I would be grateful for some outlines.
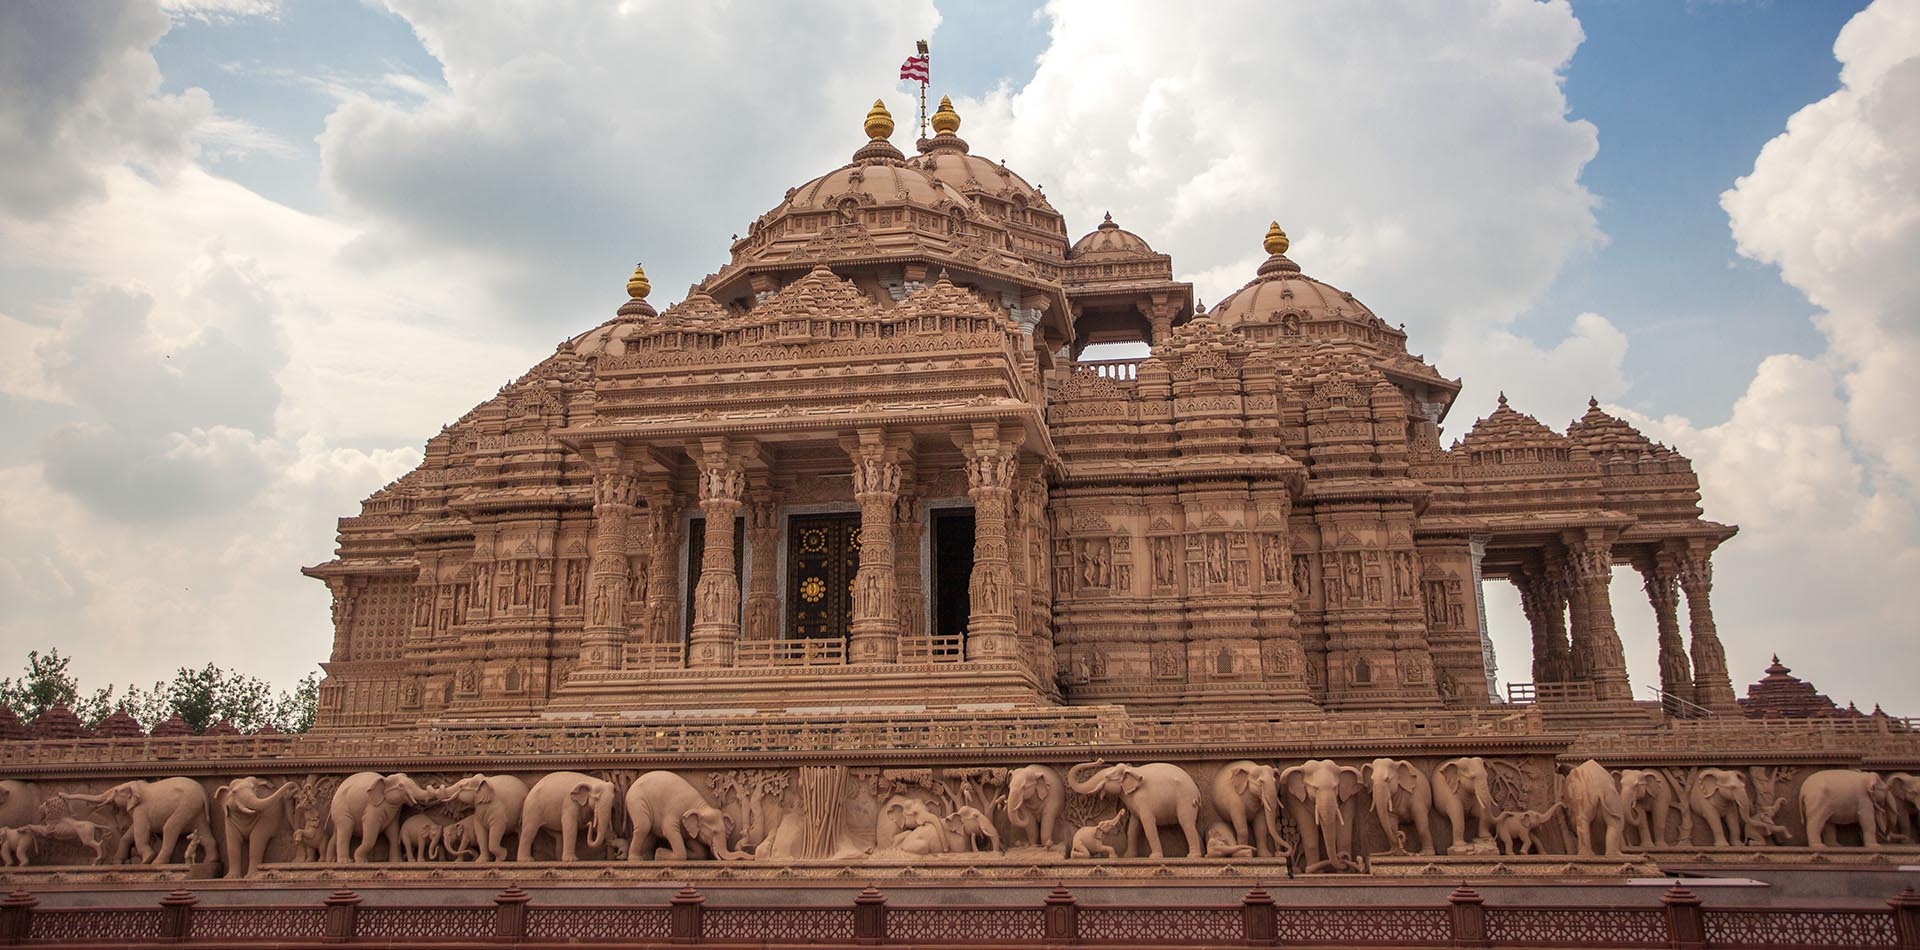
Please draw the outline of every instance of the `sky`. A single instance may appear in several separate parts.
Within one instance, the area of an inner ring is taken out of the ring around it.
[[[725,262],[727,241],[795,185],[847,161],[872,98],[884,97],[909,133],[917,90],[894,77],[916,38],[933,42],[933,95],[952,95],[971,146],[1038,183],[1081,233],[1107,213],[1151,242],[1211,302],[1252,278],[1267,221],[1280,220],[1305,271],[1357,295],[1465,389],[1444,425],[1449,442],[1493,408],[1496,394],[1561,430],[1591,398],[1694,460],[1710,517],[1742,528],[1715,559],[1714,604],[1737,690],[1759,678],[1772,652],[1837,700],[1911,716],[1920,640],[1920,434],[1906,384],[1920,344],[1920,2],[1425,2],[1140,4],[1112,2],[577,3],[261,0],[0,4],[0,441],[0,673],[33,649],[60,648],[86,684],[145,683],[211,660],[289,685],[327,655],[331,638],[325,588],[297,572],[330,556],[337,517],[419,461],[424,440],[573,335],[610,317],[635,260],[645,261],[661,306]],[[1618,569],[1612,595],[1636,688],[1657,682],[1651,610],[1631,570]],[[1527,628],[1510,584],[1486,586],[1501,682],[1527,680]]]

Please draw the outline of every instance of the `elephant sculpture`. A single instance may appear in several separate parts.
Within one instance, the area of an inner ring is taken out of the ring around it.
[[[1184,834],[1188,857],[1202,855],[1202,841],[1197,826],[1200,802],[1198,786],[1184,768],[1170,763],[1149,763],[1137,766],[1096,761],[1072,766],[1066,777],[1070,788],[1081,795],[1102,795],[1118,799],[1130,814],[1127,857],[1138,856],[1138,839],[1144,837],[1150,858],[1164,858],[1159,830],[1162,825],[1177,824]]]
[[[1497,811],[1491,794],[1485,760],[1480,757],[1461,757],[1445,761],[1435,770],[1432,785],[1434,803],[1449,822],[1453,832],[1453,841],[1447,851],[1452,854],[1492,851],[1491,823]]]
[[[1110,836],[1120,829],[1129,819],[1128,813],[1123,807],[1106,820],[1079,828],[1073,835],[1067,856],[1071,858],[1089,858],[1098,856],[1110,859],[1116,857],[1116,851],[1108,842]]]
[[[1629,769],[1615,773],[1625,812],[1626,828],[1637,841],[1636,847],[1665,847],[1668,843],[1666,832],[1667,817],[1673,806],[1672,789],[1665,777],[1656,771]]]
[[[518,861],[531,861],[535,841],[544,830],[555,835],[558,861],[576,862],[580,827],[583,817],[586,821],[588,849],[601,849],[612,831],[613,809],[618,795],[613,783],[577,772],[563,771],[548,774],[535,783],[524,800],[519,827]]]
[[[0,827],[0,866],[25,867],[29,865],[30,853],[36,840],[33,832],[21,827]]]
[[[409,805],[419,807],[437,803],[436,794],[420,786],[403,772],[383,775],[373,772],[359,772],[340,781],[331,801],[330,816],[333,831],[329,849],[335,862],[367,863],[378,841],[383,837],[387,841],[389,860],[398,861],[403,858],[399,834],[399,815]],[[352,843],[357,832],[361,840],[357,847]]]
[[[1800,803],[1806,823],[1806,836],[1809,847],[1819,849],[1837,844],[1833,827],[1842,824],[1856,824],[1860,826],[1863,845],[1870,848],[1878,846],[1877,799],[1884,799],[1887,793],[1886,783],[1875,773],[1849,769],[1827,769],[1807,775],[1800,788]]]
[[[187,834],[198,832],[207,842],[214,839],[209,818],[207,791],[197,780],[185,777],[173,777],[152,782],[140,780],[125,782],[97,794],[65,793],[60,797],[97,806],[106,805],[124,814],[129,821],[129,833],[120,845],[114,860],[124,862],[130,844],[145,864],[169,863],[176,848]],[[157,828],[162,842],[158,850],[153,847],[151,839]]]
[[[1592,825],[1595,820],[1604,822],[1604,853],[1609,856],[1620,855],[1624,842],[1625,807],[1612,775],[1596,761],[1590,759],[1575,767],[1567,776],[1563,788],[1563,801],[1573,828],[1575,853],[1590,856],[1596,855],[1592,839]]]
[[[959,805],[954,812],[945,816],[942,820],[950,838],[963,842],[966,851],[977,851],[978,839],[985,838],[992,852],[1002,851],[1000,836],[991,819],[983,812],[971,806]]]
[[[1218,816],[1231,827],[1234,843],[1252,846],[1256,855],[1287,855],[1290,849],[1278,829],[1280,807],[1278,769],[1244,759],[1226,764],[1215,774],[1212,785],[1212,802]]]
[[[1027,845],[1051,848],[1057,846],[1056,821],[1065,803],[1066,787],[1057,769],[1044,765],[1030,765],[1014,770],[1009,776],[1008,786],[1003,800],[1009,823],[1018,835],[1009,834],[1009,844],[1016,837],[1023,837]]]
[[[658,856],[673,860],[687,860],[699,847],[724,860],[745,860],[752,856],[729,846],[734,827],[733,819],[708,801],[689,781],[670,771],[650,771],[636,778],[626,791],[625,804],[633,831],[627,847],[626,860],[632,862]],[[668,846],[656,855],[649,847],[656,836],[665,840]]]
[[[1909,842],[1920,840],[1920,819],[1915,816],[1920,813],[1920,777],[1905,773],[1896,773],[1884,777],[1883,782],[1886,788],[1894,822],[1887,830],[1890,836],[1898,835]]]
[[[894,848],[910,854],[921,855],[945,853],[952,849],[945,822],[918,799],[895,795],[884,808],[883,813],[897,830],[889,843]]]
[[[1360,768],[1340,765],[1332,760],[1312,760],[1281,770],[1279,780],[1288,797],[1300,833],[1305,872],[1359,870],[1352,857],[1352,834],[1355,798],[1364,785]]]
[[[529,789],[525,782],[514,776],[476,774],[447,786],[442,792],[442,799],[458,809],[471,809],[471,814],[460,820],[472,831],[473,845],[477,851],[477,860],[482,863],[508,860],[511,855],[504,843],[505,837],[519,830],[522,812]]]
[[[36,821],[39,816],[40,800],[33,785],[27,782],[15,780],[0,780],[0,827],[19,827]]]
[[[1508,856],[1517,856],[1532,853],[1544,853],[1544,849],[1534,837],[1536,831],[1556,818],[1564,807],[1564,802],[1556,802],[1545,810],[1502,811],[1495,819],[1496,836],[1501,847]]]
[[[475,831],[472,815],[468,816],[447,826],[443,831],[444,853],[450,860],[459,861],[470,859],[478,861],[482,860],[480,835]]]
[[[1735,770],[1704,768],[1695,770],[1688,785],[1688,807],[1709,829],[1715,846],[1739,845],[1745,842],[1752,813],[1751,801],[1744,776]]]
[[[1433,801],[1433,790],[1429,778],[1409,761],[1379,758],[1361,768],[1362,777],[1371,790],[1375,815],[1390,844],[1389,853],[1405,853],[1409,850],[1402,826],[1410,823],[1414,826],[1421,853],[1436,854],[1436,849],[1430,824]]]
[[[223,817],[224,834],[222,840],[227,878],[245,877],[260,864],[271,841],[291,826],[291,795],[298,787],[295,783],[287,782],[274,789],[268,780],[250,776],[232,781],[216,789],[214,799]]]
[[[423,812],[409,816],[400,825],[400,838],[404,860],[411,862],[439,861],[442,853],[443,827],[431,817]]]

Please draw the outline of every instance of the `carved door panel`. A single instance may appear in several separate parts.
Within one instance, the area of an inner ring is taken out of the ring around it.
[[[860,522],[858,513],[799,516],[790,519],[788,534],[789,545],[788,634],[789,639],[841,637],[847,634],[851,619],[851,589],[858,567]]]

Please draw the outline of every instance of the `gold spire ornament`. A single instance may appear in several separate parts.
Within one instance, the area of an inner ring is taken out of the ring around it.
[[[1272,221],[1263,242],[1264,249],[1271,255],[1283,255],[1288,250],[1290,243],[1286,234],[1276,221]]]
[[[870,139],[879,140],[889,139],[895,128],[893,118],[881,99],[876,99],[865,119],[864,128]]]
[[[956,134],[961,124],[961,119],[953,107],[949,97],[943,96],[940,101],[938,109],[931,117],[931,127],[936,134]]]
[[[650,293],[651,285],[649,280],[640,264],[637,264],[626,285],[630,298],[636,300],[644,299]]]

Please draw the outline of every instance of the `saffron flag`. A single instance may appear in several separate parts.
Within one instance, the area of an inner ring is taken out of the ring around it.
[[[930,80],[929,59],[924,56],[909,56],[900,68],[900,78],[926,83]]]

